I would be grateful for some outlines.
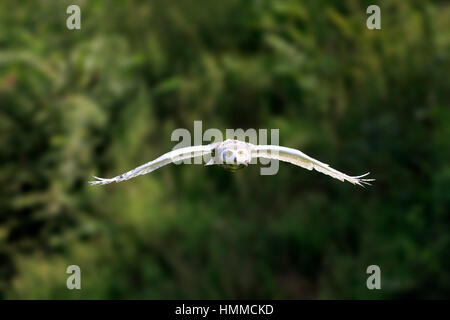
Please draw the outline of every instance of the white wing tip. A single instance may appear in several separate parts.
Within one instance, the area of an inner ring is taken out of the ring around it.
[[[370,172],[368,172],[364,174],[363,175],[351,177],[353,181],[350,181],[353,183],[359,185],[363,187],[366,185],[369,185],[370,187],[371,183],[369,183],[376,180],[374,179],[362,179],[362,177],[364,177],[370,174]]]
[[[94,176],[92,177],[96,179],[97,180],[87,182],[91,185],[103,185],[108,184],[116,180],[112,179],[107,179]]]

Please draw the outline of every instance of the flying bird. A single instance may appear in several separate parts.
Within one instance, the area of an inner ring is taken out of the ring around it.
[[[334,169],[328,165],[317,160],[309,156],[298,150],[286,147],[274,145],[257,145],[237,140],[228,139],[222,142],[213,143],[208,145],[203,145],[187,147],[174,150],[163,155],[154,160],[140,166],[134,169],[112,178],[105,178],[93,177],[97,180],[88,182],[92,185],[101,185],[128,180],[135,177],[149,173],[168,164],[179,161],[200,156],[210,155],[211,159],[205,165],[219,165],[230,171],[234,171],[248,166],[253,158],[259,158],[273,159],[286,162],[311,170],[315,169],[317,171],[342,181],[347,181],[353,184],[362,186],[365,184],[370,185],[370,182],[375,180],[364,178],[368,173],[358,176],[350,176]]]

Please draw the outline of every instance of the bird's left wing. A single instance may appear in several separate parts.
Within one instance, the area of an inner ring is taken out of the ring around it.
[[[341,181],[348,181],[354,184],[360,185],[367,184],[375,179],[362,179],[363,177],[368,175],[369,173],[358,176],[350,176],[332,168],[327,164],[321,162],[311,157],[296,149],[273,145],[254,145],[252,149],[252,157],[261,157],[270,159],[274,159],[291,163],[295,165],[300,166],[309,170],[315,170],[327,175],[328,175]]]
[[[201,156],[212,153],[214,149],[216,144],[209,144],[211,145],[198,146],[194,146],[177,149],[167,153],[161,156],[156,159],[127,172],[115,177],[108,179],[104,178],[94,177],[97,181],[90,181],[89,184],[94,185],[102,185],[107,184],[113,182],[118,182],[130,179],[140,175],[146,174],[155,170],[161,167],[176,161],[181,161],[185,159]]]

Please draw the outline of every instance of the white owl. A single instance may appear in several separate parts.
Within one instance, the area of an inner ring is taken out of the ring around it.
[[[347,181],[361,186],[375,180],[373,179],[362,179],[370,173],[358,176],[349,176],[332,168],[328,165],[308,156],[300,151],[295,149],[273,145],[256,145],[236,140],[229,139],[224,141],[207,145],[187,147],[174,150],[163,155],[156,159],[118,176],[109,179],[94,177],[98,180],[88,182],[92,185],[101,185],[130,179],[140,175],[146,174],[168,164],[190,158],[201,156],[208,154],[212,156],[210,161],[206,165],[218,164],[228,170],[234,171],[249,165],[252,159],[260,157],[262,158],[280,160],[311,170],[315,169],[320,172],[342,181]]]

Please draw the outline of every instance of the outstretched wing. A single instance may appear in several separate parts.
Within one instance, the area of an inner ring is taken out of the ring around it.
[[[369,173],[358,176],[349,176],[332,168],[328,165],[308,156],[299,150],[280,146],[270,145],[255,145],[252,152],[252,157],[261,157],[270,159],[274,159],[291,163],[295,165],[300,166],[309,170],[313,170],[314,169],[324,174],[328,175],[341,181],[348,181],[354,184],[361,185],[366,184],[370,185],[369,181],[374,181],[374,179],[362,179],[363,177],[368,175]]]
[[[130,179],[140,175],[146,174],[168,164],[172,163],[176,161],[181,161],[185,159],[192,158],[205,155],[210,153],[215,149],[215,144],[209,144],[211,145],[198,146],[194,146],[177,149],[167,153],[161,156],[156,159],[127,172],[115,177],[108,179],[104,178],[94,177],[97,181],[89,181],[89,184],[94,185],[102,185],[107,184],[113,182],[118,182]]]

